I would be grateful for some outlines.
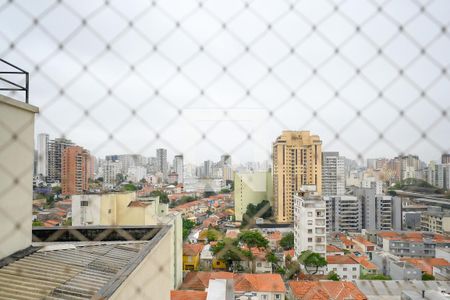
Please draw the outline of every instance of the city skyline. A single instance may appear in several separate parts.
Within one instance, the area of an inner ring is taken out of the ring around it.
[[[189,162],[230,153],[237,161],[264,160],[270,156],[270,145],[276,135],[284,129],[309,130],[320,135],[324,142],[324,151],[338,151],[348,158],[394,156],[400,153],[415,153],[427,161],[450,149],[448,135],[450,120],[448,89],[450,85],[447,54],[450,50],[448,35],[448,18],[441,12],[450,11],[449,1],[435,1],[426,5],[426,13],[421,13],[420,3],[390,1],[380,11],[375,2],[363,3],[348,1],[337,6],[338,10],[328,1],[314,1],[291,3],[282,1],[272,3],[232,1],[209,1],[200,7],[197,1],[111,2],[100,10],[99,2],[73,4],[63,1],[45,5],[17,0],[6,6],[0,20],[0,55],[30,72],[30,103],[41,107],[36,124],[36,132],[47,132],[54,136],[66,135],[88,148],[97,156],[113,153],[140,153],[147,155],[153,149],[162,147],[174,154],[183,153]]]

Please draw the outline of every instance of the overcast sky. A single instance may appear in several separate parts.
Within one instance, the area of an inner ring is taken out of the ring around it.
[[[348,157],[392,157],[402,152],[417,154],[424,160],[439,160],[442,152],[450,151],[450,0],[424,1],[399,0],[389,1],[331,1],[311,0],[305,1],[259,0],[252,1],[220,0],[197,1],[183,0],[141,1],[134,0],[120,1],[60,1],[26,0],[14,1],[0,0],[0,57],[31,71],[31,103],[41,108],[36,124],[36,133],[47,132],[53,137],[64,135],[101,157],[107,154],[140,153],[149,156],[159,147],[168,148],[170,161],[173,154],[183,153],[187,161],[198,162],[207,159],[218,160],[222,153],[231,153],[234,162],[268,159],[271,152],[271,144],[283,129],[309,130],[322,138],[325,150],[338,151]],[[384,3],[379,11],[378,3]]]

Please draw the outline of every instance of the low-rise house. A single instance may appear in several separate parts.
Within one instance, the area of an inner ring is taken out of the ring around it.
[[[184,290],[191,290],[204,291],[208,289],[213,279],[232,279],[234,290],[234,299],[246,299],[259,300],[284,300],[286,295],[286,289],[283,281],[281,275],[277,274],[254,274],[242,273],[238,274],[226,272],[188,272],[180,288]]]
[[[372,262],[371,262],[367,256],[359,256],[359,257],[352,254],[351,257],[360,264],[360,269],[361,275],[372,275],[377,274],[378,270],[378,267]]]
[[[450,263],[446,260],[442,258],[427,258],[423,259],[411,258],[401,258],[401,261],[405,261],[410,263],[415,266],[422,271],[423,274],[427,273],[425,274],[433,275],[433,267],[450,267]]]
[[[357,236],[357,237],[351,239],[355,246],[360,249],[363,253],[367,255],[371,258],[372,254],[375,250],[376,246],[375,244],[370,242],[361,236]]]
[[[267,253],[267,251],[263,249],[261,249],[254,247],[256,248],[251,248],[252,255],[255,261],[255,273],[272,273],[272,263],[267,261],[266,257]],[[252,263],[251,259],[246,261],[242,261],[236,262],[233,263],[241,265],[246,271],[251,272],[252,268]],[[244,247],[241,249],[249,251],[248,250],[248,248]]]
[[[400,257],[416,257],[420,258],[431,257],[435,257],[435,248],[441,247],[446,248],[450,248],[450,238],[440,234],[427,232],[403,232],[381,231],[377,233],[377,246],[382,247],[384,251]]]
[[[228,229],[226,232],[225,236],[226,238],[235,239],[237,238],[240,232],[240,230],[238,229]]]
[[[349,299],[358,300],[368,300],[367,296],[354,284],[350,282],[322,281],[289,281],[289,296],[294,300],[325,300],[329,299],[338,300],[345,300]]]
[[[327,256],[339,255],[343,255],[345,254],[343,250],[334,245],[327,245],[326,248],[326,252]]]
[[[170,300],[206,300],[207,298],[207,294],[209,294],[205,291],[184,290],[183,290],[172,290],[170,293]]]
[[[390,277],[395,280],[422,280],[422,274],[420,270],[413,265],[407,262],[401,261],[400,262],[400,258],[387,252],[381,251],[375,251],[372,258],[372,262],[377,266],[379,273]]]
[[[282,238],[282,235],[280,231],[275,231],[271,233],[270,232],[267,236],[267,240],[269,241],[269,247],[272,249],[277,249],[279,246],[280,242]]]
[[[200,266],[201,270],[207,271],[214,270],[225,270],[226,268],[226,263],[222,260],[216,258],[213,254],[211,250],[212,242],[211,244],[205,245],[200,255]]]
[[[351,257],[346,255],[342,256],[336,256],[327,256],[326,258],[327,260],[326,273],[334,272],[343,280],[355,280],[359,279],[360,275],[360,264]]]
[[[183,247],[183,271],[190,270],[198,271],[200,266],[200,253],[201,253],[204,246],[203,244],[184,244]]]

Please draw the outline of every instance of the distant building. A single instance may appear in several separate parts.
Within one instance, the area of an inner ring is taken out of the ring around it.
[[[61,178],[62,162],[64,150],[69,147],[74,146],[73,142],[67,139],[63,138],[58,138],[49,141],[48,148],[48,171],[47,182],[61,182]]]
[[[349,280],[355,280],[359,279],[360,273],[360,264],[355,260],[351,257],[346,255],[342,256],[335,255],[331,256],[327,256],[326,259],[327,259],[326,274],[333,272],[339,276],[341,280],[345,281]]]
[[[427,171],[427,182],[433,186],[443,189],[444,187],[444,168],[442,164],[438,164],[434,161],[430,161]]]
[[[311,135],[309,131],[283,131],[273,144],[273,166],[274,210],[275,220],[279,223],[289,223],[293,222],[294,208],[294,194],[300,190],[305,185],[315,185],[318,193],[322,194],[322,142],[318,135]]]
[[[119,161],[114,161],[106,160],[102,167],[103,180],[103,186],[107,188],[111,188],[115,187],[118,183],[118,174],[121,174],[121,165]]]
[[[158,148],[156,151],[156,161],[157,171],[161,172],[163,175],[163,179],[164,181],[167,180],[168,172],[169,171],[168,168],[167,153],[167,149],[162,148]]]
[[[344,168],[345,158],[340,156],[339,157],[339,152],[322,152],[322,195],[327,196],[341,195],[345,194],[345,166]]]
[[[88,194],[72,196],[72,226],[97,225],[154,225],[158,224],[158,218],[167,215],[168,211],[168,205],[159,202],[159,197],[136,197],[136,192],[124,192],[120,193]]]
[[[357,196],[361,203],[362,215],[362,228],[370,230],[391,230],[393,226],[393,198],[394,197],[380,194],[376,194],[376,188],[355,188],[354,191],[354,195]]]
[[[128,168],[127,179],[127,181],[138,182],[143,179],[145,179],[147,174],[147,170],[145,167],[141,166],[132,166]]]
[[[45,133],[40,133],[42,134],[38,134],[37,139],[37,175],[42,177],[44,180],[48,175],[48,154],[49,135]]]
[[[362,205],[360,200],[356,196],[344,195],[340,196],[325,196],[324,199],[326,203],[327,209],[327,216],[326,220],[327,224],[327,232],[360,232],[362,228]]]
[[[424,231],[437,233],[442,234],[450,234],[450,212],[442,211],[442,207],[428,207],[427,211],[421,213],[421,230]]]
[[[368,300],[367,296],[362,292],[357,287],[354,283],[350,282],[322,281],[289,281],[289,294],[293,300],[303,300],[326,299],[337,299],[341,300],[345,299],[349,299]]]
[[[66,195],[79,194],[89,189],[89,179],[93,179],[91,164],[92,164],[91,156],[88,151],[79,146],[72,146],[65,149],[63,153],[62,159],[61,182],[62,194]]]
[[[294,242],[295,256],[299,256],[304,251],[309,250],[320,254],[325,257],[326,253],[326,204],[320,196],[308,196],[294,195]]]
[[[272,175],[270,171],[254,171],[256,172],[235,173],[234,180],[234,190],[235,212],[236,221],[242,221],[242,217],[245,213],[249,204],[257,205],[264,200],[267,200],[272,206],[273,200],[272,179]]]
[[[450,154],[448,153],[444,153],[443,155],[442,153],[441,159],[441,163],[444,164],[450,164]]]
[[[175,155],[173,165],[175,173],[178,175],[177,180],[178,183],[183,183],[184,181],[184,162],[183,155]]]

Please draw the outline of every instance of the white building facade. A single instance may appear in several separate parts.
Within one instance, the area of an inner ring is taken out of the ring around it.
[[[324,256],[326,255],[326,204],[320,196],[306,196],[294,195],[294,242],[295,256],[299,256],[302,251],[309,250],[320,254]]]

